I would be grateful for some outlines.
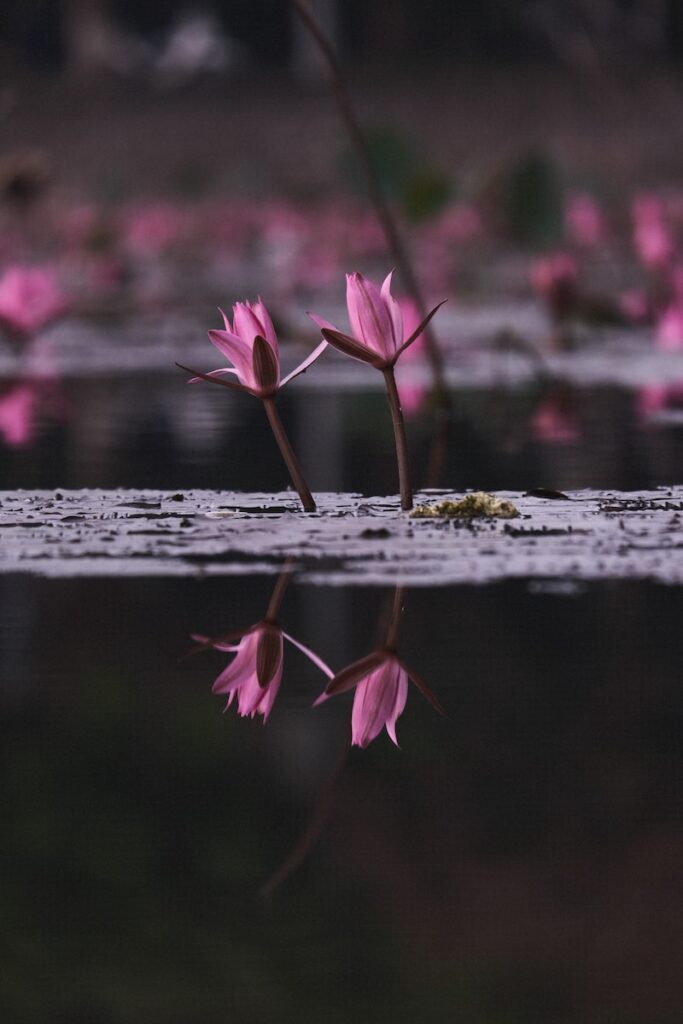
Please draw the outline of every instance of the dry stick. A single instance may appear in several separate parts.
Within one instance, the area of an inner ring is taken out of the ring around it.
[[[292,5],[317,45],[328,66],[339,113],[358,157],[365,177],[367,189],[393,258],[405,285],[415,302],[423,319],[427,311],[425,300],[416,274],[404,245],[394,216],[386,200],[372,163],[366,141],[333,47],[306,0],[291,0]],[[426,350],[433,376],[433,391],[439,422],[427,476],[427,486],[437,486],[444,467],[449,426],[452,418],[452,405],[445,381],[443,357],[432,328],[428,327],[424,331]]]
[[[276,407],[274,398],[267,397],[262,399],[270,425],[285,463],[302,502],[304,510],[308,512],[316,512],[316,505],[304,478],[301,468],[288,438]]]
[[[409,456],[403,415],[393,367],[383,368],[383,372],[391,415],[397,454],[401,503],[401,507],[405,512],[413,508],[412,490],[410,478]]]

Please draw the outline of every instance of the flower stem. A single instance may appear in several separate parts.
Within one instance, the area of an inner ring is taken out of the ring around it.
[[[422,318],[427,314],[427,308],[421,286],[403,239],[395,216],[388,202],[372,161],[367,141],[357,114],[341,67],[333,46],[316,17],[308,0],[290,0],[292,6],[305,26],[327,65],[340,117],[355,151],[364,175],[369,198],[374,208],[393,259],[407,289],[417,306]],[[434,402],[440,422],[428,468],[427,486],[436,486],[441,478],[445,465],[445,450],[453,417],[452,401],[445,379],[443,352],[430,324],[424,331],[425,348],[432,374]]]
[[[305,512],[316,512],[316,504],[307,485],[298,461],[287,436],[275,404],[274,397],[263,398],[264,407],[272,430],[284,461],[290,474],[293,483],[300,497]]]
[[[391,615],[390,621],[387,630],[385,645],[386,650],[394,651],[397,644],[402,615],[405,592],[403,586],[396,586],[393,597]]]
[[[291,570],[292,560],[288,558],[279,575],[272,592],[264,620],[267,622],[275,622],[279,617],[281,605],[291,578],[292,568]]]
[[[413,508],[413,500],[410,479],[409,459],[406,434],[401,405],[395,378],[393,367],[385,367],[383,371],[388,399],[392,418],[398,466],[401,501],[401,507],[405,512]]]

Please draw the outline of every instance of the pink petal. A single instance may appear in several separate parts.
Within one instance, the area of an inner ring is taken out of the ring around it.
[[[235,334],[235,331],[233,330],[233,326],[230,321],[223,309],[219,307],[219,311],[223,317],[226,331],[231,334]]]
[[[395,351],[403,342],[403,332],[404,328],[402,311],[399,302],[391,295],[391,287],[393,272],[392,270],[387,276],[384,281],[381,288],[381,296],[388,312],[392,327],[393,347]]]
[[[276,355],[279,355],[279,348],[277,336],[270,316],[265,306],[260,297],[254,306],[253,310],[261,324],[262,328],[262,334],[273,349]]]
[[[283,636],[293,645],[308,657],[328,678],[332,679],[335,674],[324,661],[309,648],[304,645],[291,636],[283,632]]]
[[[252,368],[252,354],[251,347],[245,344],[241,338],[226,331],[211,330],[207,333],[211,341],[220,352],[234,364],[239,381],[249,387],[253,387],[255,383]]]
[[[325,329],[332,330],[339,333],[339,329],[325,319],[320,317],[313,313],[307,311],[307,314],[316,324],[320,329]]]
[[[257,335],[262,335],[264,329],[255,313],[249,304],[245,303],[238,303],[233,306],[234,331],[251,350],[254,340]]]
[[[353,334],[375,352],[384,357],[393,356],[394,348],[392,342],[392,323],[387,309],[375,285],[357,272],[352,275],[347,275],[347,307]]]
[[[280,386],[282,386],[306,370],[322,353],[327,348],[328,342],[324,341],[316,347],[309,356],[300,363],[299,366],[282,379]]]
[[[244,687],[239,690],[238,697],[239,705],[238,709],[241,716],[253,717],[257,714],[262,714],[265,723],[272,709],[280,685],[282,673],[282,666],[269,684],[263,688],[259,685],[255,676],[248,680]]]
[[[213,377],[217,377],[229,374],[234,374],[239,376],[237,370],[233,368],[225,368],[209,371],[205,376]],[[204,378],[194,377],[187,382],[191,384],[201,382]]]
[[[226,693],[231,690],[240,688],[248,683],[251,678],[256,678],[257,636],[252,633],[244,637],[238,646],[236,656],[217,678],[212,686],[212,693]]]
[[[387,732],[394,743],[397,747],[399,746],[396,734],[396,723],[398,718],[402,713],[406,705],[408,692],[408,681],[405,672],[399,670],[399,675],[397,683],[393,707],[390,715],[386,723]]]
[[[354,698],[352,713],[352,743],[365,748],[378,734],[385,725],[395,743],[395,723],[405,704],[405,697],[399,685],[403,674],[399,665],[395,658],[389,657],[385,663],[358,684]]]

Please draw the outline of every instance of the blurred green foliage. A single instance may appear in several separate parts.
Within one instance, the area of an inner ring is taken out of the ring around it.
[[[448,176],[429,164],[406,134],[394,128],[384,127],[371,127],[364,130],[371,166],[386,196],[395,203],[409,220],[417,222],[437,215],[452,197],[453,188]],[[342,176],[349,188],[358,194],[367,195],[365,178],[356,153],[346,145],[339,153],[339,163]]]
[[[558,169],[552,160],[543,154],[532,153],[521,160],[511,171],[506,195],[507,221],[515,241],[532,246],[554,245],[561,240],[563,232],[563,190],[561,177]]]

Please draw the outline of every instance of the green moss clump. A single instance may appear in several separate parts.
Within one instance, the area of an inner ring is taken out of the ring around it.
[[[416,507],[410,514],[413,518],[473,518],[477,517],[492,518],[516,518],[520,516],[518,509],[511,501],[499,498],[492,494],[485,492],[473,492],[456,501],[447,498],[432,505],[424,505]]]

